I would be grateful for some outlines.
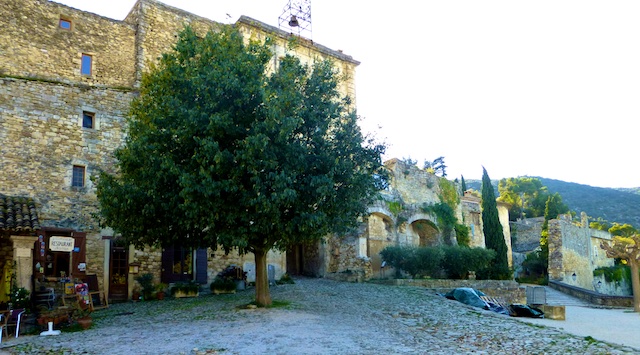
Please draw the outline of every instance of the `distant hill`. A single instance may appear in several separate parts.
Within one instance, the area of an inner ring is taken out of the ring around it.
[[[640,228],[640,188],[622,188],[618,189],[608,188],[603,188],[551,179],[539,177],[534,177],[539,179],[542,183],[552,193],[560,193],[564,203],[573,211],[578,213],[585,212],[590,217],[597,218],[599,217],[610,222],[627,223],[632,225],[637,228]],[[465,181],[466,187],[481,191],[481,180]],[[497,197],[498,197],[497,180],[491,180]]]

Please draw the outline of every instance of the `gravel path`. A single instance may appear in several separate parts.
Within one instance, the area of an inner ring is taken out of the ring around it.
[[[272,297],[279,306],[267,309],[246,309],[242,307],[253,299],[253,290],[240,292],[234,295],[202,295],[198,298],[121,304],[94,313],[94,326],[89,330],[46,337],[26,336],[3,342],[4,351],[14,354],[294,354],[541,354],[613,354],[638,353],[638,350],[571,335],[552,328],[529,324],[510,317],[472,308],[455,301],[448,300],[422,288],[334,282],[328,279],[296,279],[296,284],[272,287]]]

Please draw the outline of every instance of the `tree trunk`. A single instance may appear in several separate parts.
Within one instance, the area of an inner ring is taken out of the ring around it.
[[[254,251],[255,258],[256,272],[256,302],[258,306],[270,306],[272,302],[270,295],[268,276],[267,269],[267,251],[263,250]]]
[[[634,304],[634,312],[640,312],[640,281],[639,268],[638,261],[633,259],[629,260],[628,258],[628,263],[631,271],[631,275]]]

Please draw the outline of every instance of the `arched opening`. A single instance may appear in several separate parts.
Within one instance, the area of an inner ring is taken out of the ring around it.
[[[380,272],[382,260],[381,259],[380,252],[389,245],[395,244],[395,237],[392,218],[382,213],[375,212],[370,215],[368,219],[367,229],[366,244],[361,246],[361,248],[366,248],[366,254],[361,251],[360,254],[365,255],[370,258],[372,270],[374,274]]]
[[[428,220],[417,220],[411,223],[411,230],[413,234],[418,236],[418,246],[433,246],[440,245],[441,241],[439,236],[439,232],[435,224]]]

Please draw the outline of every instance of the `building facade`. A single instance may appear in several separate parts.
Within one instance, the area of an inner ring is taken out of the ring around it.
[[[4,15],[0,19],[0,123],[0,201],[5,201],[0,216],[0,266],[5,274],[15,274],[18,285],[30,289],[50,285],[62,277],[82,278],[96,274],[99,288],[113,300],[126,300],[135,285],[129,266],[136,265],[140,273],[152,272],[156,280],[168,283],[191,279],[206,284],[221,270],[232,264],[244,267],[250,280],[253,275],[253,256],[215,252],[209,249],[187,250],[175,246],[149,247],[139,250],[121,243],[110,229],[99,226],[94,216],[98,211],[95,187],[90,177],[99,171],[116,172],[115,150],[123,144],[126,132],[125,119],[131,100],[136,96],[142,74],[162,53],[171,50],[179,32],[188,24],[200,33],[219,28],[220,24],[197,15],[151,0],[138,0],[124,20],[111,19],[45,0],[0,0]],[[295,54],[305,62],[330,58],[346,78],[340,90],[355,99],[355,68],[359,63],[346,55],[247,17],[241,17],[235,24],[246,38],[262,40],[268,37],[273,41],[274,62],[285,53]],[[279,276],[287,270],[285,253],[270,253],[268,261]],[[295,49],[288,45],[293,38],[297,39]]]

